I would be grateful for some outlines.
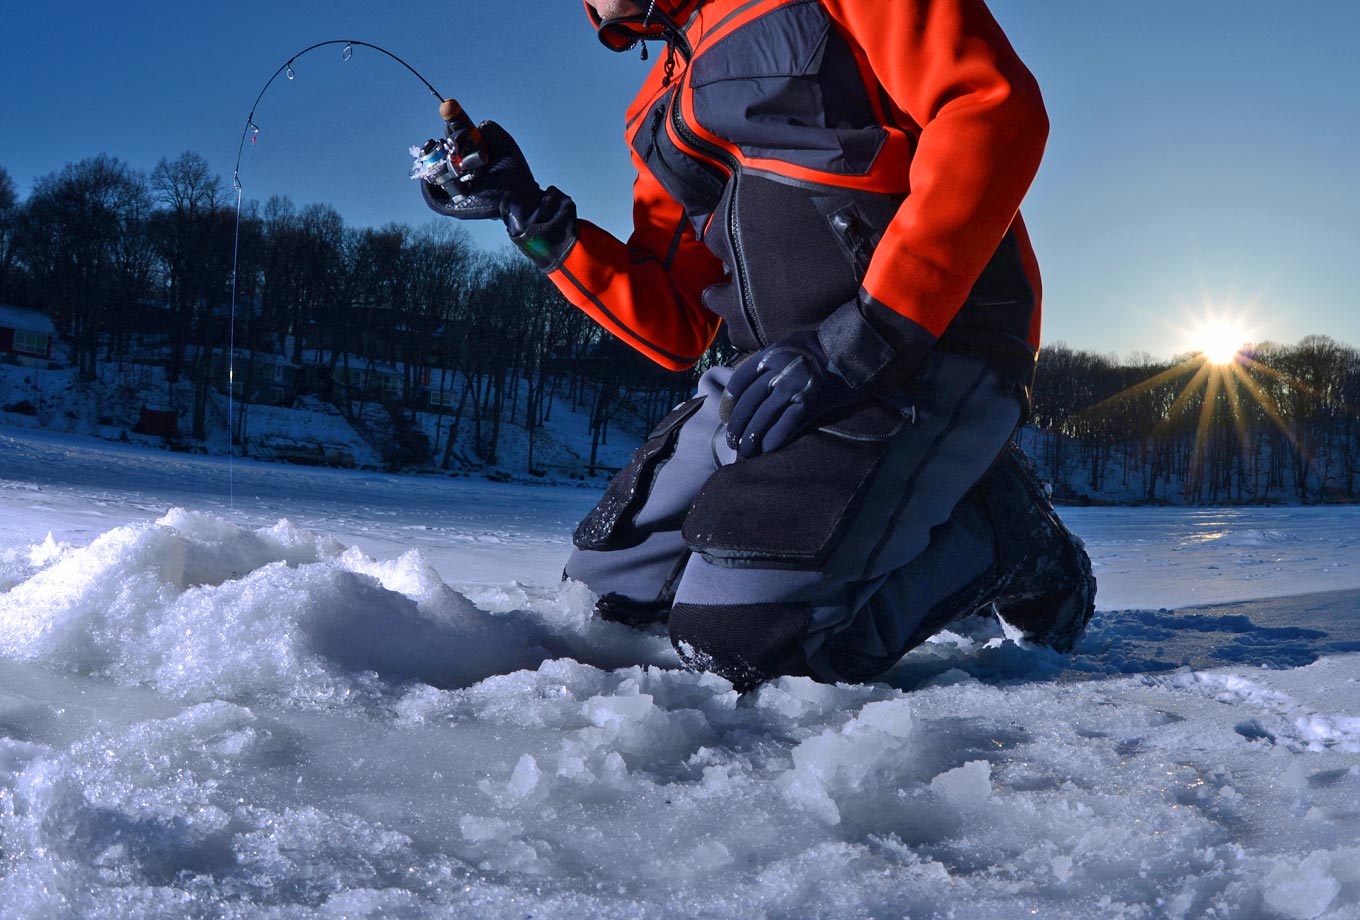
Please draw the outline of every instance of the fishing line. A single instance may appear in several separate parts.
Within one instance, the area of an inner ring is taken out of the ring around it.
[[[241,176],[242,159],[248,136],[252,154],[260,129],[254,120],[256,111],[263,97],[278,77],[285,74],[290,82],[297,77],[293,64],[310,52],[323,47],[342,44],[341,61],[350,62],[355,47],[367,48],[378,52],[399,64],[419,80],[434,97],[442,102],[444,98],[424,76],[402,58],[377,45],[357,40],[329,40],[313,44],[293,55],[275,71],[261,89],[252,105],[240,138],[233,174],[233,185],[236,197],[229,328],[227,419],[229,485],[229,507],[234,511],[234,452],[233,439],[234,417],[234,371],[235,321],[237,305],[237,276],[239,265],[239,248],[243,195]]]

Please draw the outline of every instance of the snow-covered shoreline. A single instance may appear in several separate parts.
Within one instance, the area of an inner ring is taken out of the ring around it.
[[[623,465],[649,425],[626,412],[610,426],[612,437],[593,444],[590,407],[564,397],[552,401],[553,409],[536,429],[532,445],[523,421],[527,408],[518,403],[519,415],[509,411],[498,427],[494,464],[480,457],[477,435],[486,427],[466,418],[452,447],[447,442],[452,416],[431,411],[416,412],[409,424],[426,438],[433,454],[423,460],[388,456],[396,436],[390,414],[381,402],[371,400],[353,405],[354,417],[311,394],[277,404],[233,402],[215,389],[207,390],[202,440],[185,437],[192,428],[193,385],[184,378],[172,383],[166,377],[164,354],[148,362],[103,366],[95,382],[82,382],[72,367],[37,368],[0,363],[0,436],[62,440],[98,451],[106,448],[142,451],[159,457],[195,455],[224,461],[232,457],[278,464],[293,461],[372,472],[391,469],[391,463],[417,474],[450,475],[529,483],[579,484],[603,489],[610,471]],[[142,433],[142,409],[155,409],[157,429],[171,419],[173,433]],[[227,431],[231,421],[242,426],[234,442],[228,442]],[[457,375],[449,385],[467,386],[466,379]],[[386,368],[389,376],[400,377],[398,368]],[[594,455],[598,465],[592,472],[588,459]]]
[[[557,581],[573,524],[596,497],[591,490],[234,463],[195,457],[152,454],[43,434],[0,433],[0,918],[85,917],[1094,917],[1360,918],[1360,508],[1064,509],[1090,548],[1102,586],[1094,627],[1069,659],[1014,645],[980,619],[916,651],[877,685],[828,687],[788,678],[741,698],[722,680],[680,672],[664,638],[592,620],[585,592]]]

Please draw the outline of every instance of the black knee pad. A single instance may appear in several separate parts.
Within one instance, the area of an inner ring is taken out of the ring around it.
[[[807,665],[800,643],[810,624],[811,606],[796,604],[737,605],[676,604],[670,612],[669,636],[685,665],[693,670],[713,672],[730,680],[739,691],[748,690],[773,677],[808,674]]]

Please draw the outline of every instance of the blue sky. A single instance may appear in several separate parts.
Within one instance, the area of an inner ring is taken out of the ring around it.
[[[1053,124],[1047,157],[1024,209],[1045,274],[1045,340],[1124,355],[1140,350],[1163,358],[1192,346],[1186,331],[1209,312],[1242,314],[1258,337],[1287,342],[1317,332],[1360,346],[1360,178],[1360,71],[1353,45],[1360,28],[1360,3],[1324,0],[1289,6],[1263,0],[1145,0],[1137,4],[1067,0],[993,0],[990,6],[1042,86]],[[623,111],[648,65],[598,47],[576,0],[280,2],[95,4],[77,0],[59,7],[6,0],[0,16],[7,51],[0,58],[0,158],[25,195],[35,178],[74,160],[105,151],[149,172],[159,158],[194,149],[229,177],[245,115],[263,82],[291,54],[319,40],[349,38],[376,43],[407,59],[444,93],[460,98],[475,118],[496,118],[517,135],[542,183],[555,183],[576,197],[581,214],[623,236],[628,231],[631,172],[621,133]],[[439,130],[435,102],[413,77],[388,61],[360,48],[346,64],[335,47],[302,58],[294,81],[277,81],[256,113],[262,132],[242,177],[249,197],[288,193],[299,203],[327,200],[353,224],[424,223],[429,216],[407,176],[407,147]],[[485,247],[501,245],[499,228],[484,225],[474,236]]]

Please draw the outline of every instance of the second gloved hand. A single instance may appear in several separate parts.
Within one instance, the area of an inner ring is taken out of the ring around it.
[[[543,198],[544,192],[535,179],[518,145],[498,123],[488,121],[479,126],[490,165],[478,172],[467,185],[453,183],[440,187],[425,181],[420,182],[423,196],[428,206],[438,214],[465,220],[503,219],[513,234],[524,226]]]
[[[732,405],[727,431],[728,444],[744,459],[776,450],[788,444],[817,419],[835,410],[868,398],[877,388],[873,381],[858,387],[847,382],[828,357],[815,330],[799,330],[768,346],[739,366],[730,378],[725,395]]]

